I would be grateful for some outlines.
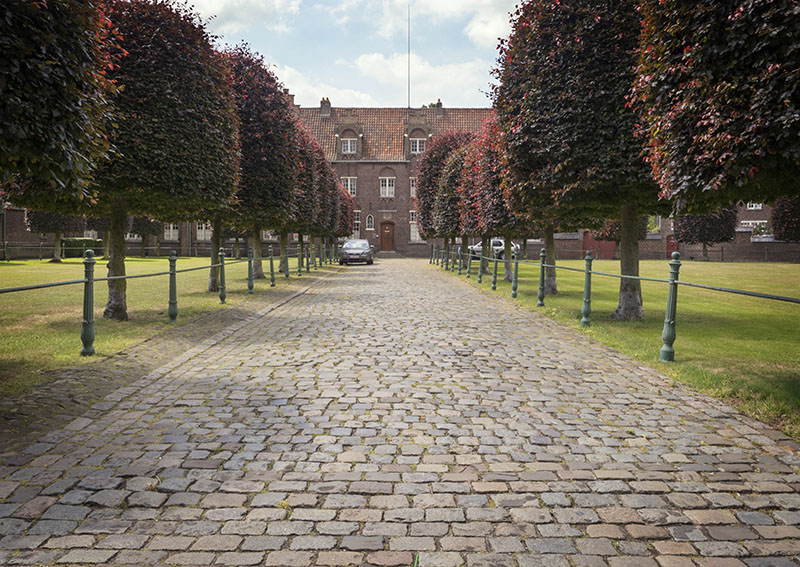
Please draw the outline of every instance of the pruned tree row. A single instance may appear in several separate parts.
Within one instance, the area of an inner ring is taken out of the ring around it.
[[[261,230],[300,232],[326,238],[352,232],[352,198],[342,188],[315,141],[299,125],[284,88],[259,55],[243,44],[220,52],[200,17],[186,3],[158,0],[114,0],[82,2],[67,0],[60,2],[11,2],[0,10],[0,75],[0,110],[0,186],[5,197],[18,206],[60,215],[46,221],[32,212],[30,221],[57,235],[66,224],[57,218],[85,216],[107,231],[110,276],[125,275],[125,233],[132,229],[144,237],[160,230],[159,222],[201,221],[213,224],[213,265],[225,231],[250,234],[260,278]],[[126,281],[110,280],[105,317],[127,319]],[[209,290],[217,289],[217,273],[211,269]]]
[[[553,232],[594,228],[595,238],[617,242],[621,267],[619,302],[613,319],[642,319],[638,243],[646,226],[646,215],[673,214],[678,241],[707,245],[732,239],[736,221],[736,201],[775,202],[773,221],[776,237],[798,240],[800,143],[800,11],[795,0],[752,0],[747,2],[632,0],[523,0],[510,15],[511,35],[500,42],[492,95],[496,119],[468,144],[454,132],[433,140],[422,159],[418,184],[418,210],[423,233],[452,240],[456,235],[482,237],[485,251],[488,236],[519,237],[538,233],[545,241],[547,265],[555,266]],[[547,268],[546,292],[557,293],[555,268]]]

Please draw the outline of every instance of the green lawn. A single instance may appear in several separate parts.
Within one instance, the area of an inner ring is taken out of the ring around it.
[[[778,426],[796,439],[800,439],[800,305],[679,286],[677,308],[677,338],[674,345],[676,362],[669,364],[658,361],[666,304],[667,284],[643,281],[643,300],[646,320],[642,322],[614,322],[609,319],[618,302],[619,279],[594,275],[592,282],[592,324],[584,332],[589,336],[702,391],[730,403],[750,415]],[[684,281],[800,298],[800,264],[760,263],[708,263],[687,261],[681,266],[680,279]],[[518,302],[579,330],[584,281],[584,274],[565,270],[558,270],[558,296],[546,296],[544,308],[536,308],[539,267],[521,265]],[[641,262],[641,275],[667,279],[669,272],[668,260]],[[594,261],[593,271],[619,274],[619,263],[615,261]],[[584,269],[584,261],[560,261],[558,265]],[[498,282],[498,292],[510,297],[510,283]],[[489,291],[492,279],[491,275],[483,277],[483,288]],[[470,282],[477,286],[474,269]]]
[[[75,366],[88,360],[80,355],[83,284],[29,291],[0,294],[0,396],[21,392],[47,379],[42,371]],[[107,295],[107,283],[95,283],[96,356],[112,354],[157,334],[168,326],[168,276],[128,280],[127,296],[129,320],[124,322],[103,319],[102,314]],[[69,280],[83,279],[82,259],[69,259],[58,265],[36,260],[0,262],[0,288],[14,287]],[[201,312],[224,308],[217,294],[207,292],[208,270],[198,270],[177,274],[178,323],[185,322]],[[236,306],[247,298],[247,262],[226,265],[227,306]],[[168,271],[168,258],[142,258],[130,257],[125,260],[128,275]],[[296,259],[290,259],[291,278],[287,283],[281,274],[276,274],[277,287],[302,286],[303,278],[296,278]],[[209,258],[178,258],[178,270],[210,264]],[[256,293],[269,293],[269,281],[257,280],[255,284]],[[105,261],[97,260],[95,277],[106,276]],[[265,258],[264,267],[268,274],[269,264]]]

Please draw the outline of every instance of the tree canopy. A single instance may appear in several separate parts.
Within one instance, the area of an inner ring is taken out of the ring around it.
[[[796,181],[800,168],[800,68],[798,57],[800,49],[800,10],[795,0],[699,0],[691,2],[652,0],[640,0],[643,27],[633,101],[641,115],[642,131],[647,137],[647,158],[664,197],[678,200],[679,204],[697,209],[738,200],[769,201],[781,195],[800,195],[800,186]]]
[[[58,197],[83,198],[96,164],[107,152],[109,145],[106,133],[110,123],[109,97],[115,89],[106,72],[113,68],[109,49],[117,42],[101,0],[63,0],[47,2],[35,2],[28,0],[6,0],[0,8],[0,185],[10,183],[18,175],[47,190],[49,194],[42,204],[54,203]]]
[[[435,201],[438,190],[439,179],[448,157],[452,151],[465,145],[471,140],[472,134],[464,132],[446,132],[432,138],[420,160],[417,178],[417,218],[420,231],[426,238],[436,236],[434,216]]]
[[[800,197],[784,198],[776,200],[772,210],[771,219],[775,239],[783,241],[800,242]]]
[[[251,51],[247,45],[242,44],[226,52],[225,56],[232,70],[234,94],[240,123],[241,155],[241,172],[237,194],[238,205],[236,209],[237,223],[251,230],[256,226],[268,228],[294,219],[292,209],[286,205],[290,203],[297,172],[297,127],[293,119],[289,99],[275,75],[265,66],[262,56]]]

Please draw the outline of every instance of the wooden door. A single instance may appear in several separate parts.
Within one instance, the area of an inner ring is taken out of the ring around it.
[[[394,250],[394,224],[389,222],[381,223],[380,242],[380,249],[384,251],[389,251]]]

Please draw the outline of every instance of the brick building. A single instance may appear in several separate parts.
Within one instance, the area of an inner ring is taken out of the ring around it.
[[[368,239],[378,251],[409,256],[426,256],[429,251],[427,243],[421,240],[417,228],[414,195],[418,160],[430,138],[448,131],[468,131],[478,133],[491,114],[491,108],[445,108],[439,101],[433,108],[415,109],[393,108],[334,108],[328,99],[323,99],[319,107],[311,108],[296,107],[301,120],[318,142],[345,186],[356,199],[356,226],[353,237]]]

